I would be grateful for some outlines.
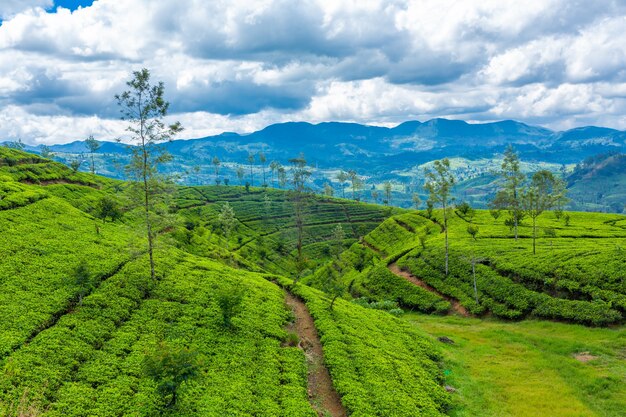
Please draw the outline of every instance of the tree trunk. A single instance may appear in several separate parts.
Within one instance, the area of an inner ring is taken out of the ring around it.
[[[447,204],[443,203],[443,213],[444,223],[445,245],[445,274],[447,278],[449,271],[449,250],[448,237],[447,218],[447,214],[446,205]]]
[[[476,303],[478,304],[477,284],[476,279],[475,264],[476,260],[474,256],[472,256],[472,266],[473,280],[475,299]]]
[[[533,255],[537,254],[536,253],[536,217],[533,217]]]
[[[336,294],[333,298],[329,307],[330,310],[333,310],[333,307],[335,302],[338,297]]]

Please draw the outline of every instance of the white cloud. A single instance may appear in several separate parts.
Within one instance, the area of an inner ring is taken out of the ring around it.
[[[45,8],[50,7],[54,4],[52,0],[0,0],[0,19],[7,19],[12,17],[20,13],[33,8]]]
[[[0,16],[6,17],[0,29],[0,138],[22,137],[26,142],[59,142],[77,139],[101,129],[103,137],[112,138],[121,134],[113,96],[122,90],[133,69],[150,68],[156,80],[163,80],[176,117],[187,122],[185,137],[206,135],[224,130],[249,131],[270,123],[289,120],[341,120],[387,124],[413,118],[450,117],[483,120],[510,118],[557,127],[593,122],[626,129],[624,95],[626,76],[626,1],[538,0],[525,1],[383,0],[276,0],[213,2],[198,0],[96,0],[92,6],[73,11],[44,12],[51,0],[0,0]]]

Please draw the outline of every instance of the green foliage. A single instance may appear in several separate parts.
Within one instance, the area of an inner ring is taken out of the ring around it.
[[[235,286],[231,287],[226,287],[217,294],[217,303],[220,309],[222,317],[222,324],[225,328],[230,329],[234,328],[233,318],[241,312],[242,304],[245,294],[245,288],[240,286]]]
[[[467,230],[467,232],[475,241],[479,232],[479,227],[475,225],[469,225],[466,230]]]
[[[197,376],[199,372],[198,353],[187,348],[173,347],[164,342],[160,342],[152,352],[148,353],[144,359],[143,365],[147,376],[153,380],[157,385],[156,389],[161,397],[164,408],[170,408],[176,406],[178,390],[183,384]]]
[[[122,211],[119,203],[113,196],[105,195],[98,200],[96,207],[96,216],[104,222],[108,219],[114,222],[122,217]]]
[[[328,368],[335,388],[342,398],[342,403],[350,415],[375,416],[410,416],[421,415],[440,416],[444,415],[451,399],[441,385],[442,373],[436,362],[441,358],[434,346],[415,328],[385,312],[359,306],[338,299],[332,311],[328,309],[329,300],[318,291],[303,285],[295,285],[292,290],[306,302],[322,341],[324,352],[324,361]],[[281,284],[287,286],[291,284],[290,279],[278,278]]]

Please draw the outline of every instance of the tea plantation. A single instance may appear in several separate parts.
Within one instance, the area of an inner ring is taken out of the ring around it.
[[[79,172],[40,157],[11,149],[0,149],[0,416],[360,416],[529,415],[552,406],[552,415],[619,415],[623,402],[624,318],[626,314],[626,218],[620,215],[572,213],[557,219],[551,211],[540,216],[536,255],[532,255],[532,229],[523,221],[517,241],[502,218],[494,219],[488,211],[476,211],[471,217],[450,213],[450,274],[444,274],[441,212],[418,212],[306,194],[300,224],[293,215],[300,203],[291,191],[233,186],[172,187],[159,209],[160,219],[156,226],[156,279],[151,279],[141,208],[135,205],[127,183]],[[317,397],[315,371],[310,364],[315,341],[321,343],[330,386],[340,402],[332,413],[321,406],[329,399]],[[293,324],[307,317],[313,320],[315,337],[296,332]],[[550,383],[529,386],[523,379],[545,371]],[[284,302],[289,292],[303,307],[293,310]],[[588,352],[592,365],[578,361],[574,355]],[[469,224],[479,228],[475,239],[467,231]],[[564,392],[560,395],[546,392],[548,384]],[[436,339],[445,336],[455,340],[449,345]],[[300,238],[303,257],[298,256],[297,243]],[[559,332],[561,338],[553,342],[550,334]],[[232,209],[232,224],[224,220]]]

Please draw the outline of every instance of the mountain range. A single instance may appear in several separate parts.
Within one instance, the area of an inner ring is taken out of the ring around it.
[[[166,171],[181,174],[181,182],[204,183],[215,181],[211,161],[216,155],[222,162],[221,175],[235,181],[235,171],[238,166],[248,164],[248,154],[263,151],[268,161],[276,160],[287,166],[289,159],[302,153],[317,171],[313,178],[314,187],[321,188],[328,180],[336,187],[334,176],[338,169],[353,169],[366,179],[367,188],[378,187],[385,181],[395,182],[394,190],[400,194],[410,191],[406,185],[419,180],[423,166],[434,160],[446,157],[455,159],[454,167],[460,180],[461,195],[469,195],[463,188],[465,180],[490,184],[486,179],[499,166],[502,153],[510,143],[517,149],[527,173],[540,167],[571,174],[574,166],[591,157],[602,154],[626,153],[626,132],[603,127],[588,126],[562,131],[556,131],[511,120],[480,124],[438,118],[422,122],[409,120],[394,127],[371,126],[354,123],[328,122],[316,124],[293,122],[274,124],[256,132],[245,134],[230,132],[196,139],[172,141],[164,145],[174,158]],[[129,153],[128,147],[120,143],[102,141],[98,157],[98,170],[105,175],[122,178],[123,172],[118,165]],[[68,161],[88,151],[84,140],[50,147],[59,159]],[[483,194],[474,195],[477,206],[483,206]],[[37,147],[27,147],[27,150],[38,151]],[[253,171],[260,173],[261,168],[257,165]],[[603,209],[602,203],[593,209]]]

